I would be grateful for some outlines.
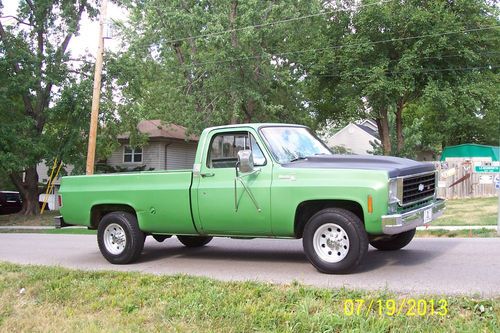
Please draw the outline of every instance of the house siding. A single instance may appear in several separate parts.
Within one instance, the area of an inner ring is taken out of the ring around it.
[[[175,142],[170,144],[166,145],[165,164],[167,170],[186,169],[192,169],[195,159],[197,145],[196,144],[184,142],[180,143]]]
[[[150,142],[143,147],[143,159],[141,163],[126,163],[123,161],[124,155],[124,146],[127,144],[123,144],[113,152],[107,160],[107,164],[116,167],[129,168],[129,169],[146,164],[145,170],[153,169],[158,170],[192,169],[194,163],[197,145],[196,143],[184,142],[168,142],[162,141],[160,142]]]
[[[160,169],[164,169],[164,143],[158,142],[150,142],[142,148],[143,151],[142,162],[132,162],[124,163],[124,144],[115,150],[107,160],[107,164],[115,167],[117,166],[121,167],[132,168],[143,165],[146,165],[145,170],[153,169],[157,170]]]

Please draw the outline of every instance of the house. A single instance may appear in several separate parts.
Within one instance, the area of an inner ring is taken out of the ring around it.
[[[142,147],[131,147],[129,144],[129,134],[123,134],[118,136],[119,146],[106,161],[106,164],[115,168],[130,170],[141,168],[145,170],[163,170],[186,169],[192,169],[194,162],[198,140],[196,136],[188,136],[184,127],[172,124],[164,124],[159,120],[144,120],[139,123],[137,128],[140,133],[147,135],[149,141]]]
[[[364,155],[370,154],[370,152],[374,149],[371,142],[376,143],[374,142],[380,143],[380,139],[376,123],[371,120],[364,120],[357,123],[350,123],[346,126],[334,134],[326,138],[325,139],[325,143],[336,151],[346,153]]]

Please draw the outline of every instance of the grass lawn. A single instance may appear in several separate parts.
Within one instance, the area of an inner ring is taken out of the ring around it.
[[[54,226],[54,217],[60,215],[59,211],[45,211],[43,215],[37,216],[27,216],[16,214],[0,215],[0,226]]]
[[[46,332],[138,332],[305,332],[499,332],[500,298],[489,298],[437,295],[433,296],[398,295],[383,291],[377,292],[353,291],[342,289],[321,289],[309,287],[296,283],[289,285],[275,285],[252,282],[221,282],[210,279],[182,275],[170,276],[159,276],[135,273],[101,272],[85,272],[52,267],[22,266],[4,263],[0,263],[0,331],[5,332],[41,331]],[[383,305],[389,299],[399,305],[411,298],[425,300],[429,305],[431,300],[447,300],[447,313],[431,314],[429,309],[422,315],[409,316],[406,308],[398,314],[391,316],[387,315],[388,306],[380,315],[377,309],[364,306],[359,314],[346,315],[344,306],[347,299],[381,300]]]
[[[446,230],[442,229],[432,230],[417,230],[416,237],[440,237],[451,238],[466,237],[464,238],[472,237],[479,238],[494,237],[498,237],[496,230],[492,230],[483,228],[482,229],[464,230]]]
[[[489,198],[479,198],[469,199],[447,200],[446,203],[446,210],[442,217],[433,222],[432,225],[439,226],[447,226],[478,225],[497,225],[498,203],[498,197],[491,197]]]

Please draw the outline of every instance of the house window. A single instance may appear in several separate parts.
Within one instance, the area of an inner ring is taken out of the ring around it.
[[[136,147],[138,148],[133,148],[129,146],[125,146],[124,149],[124,162],[127,163],[141,163],[142,161],[142,148]]]

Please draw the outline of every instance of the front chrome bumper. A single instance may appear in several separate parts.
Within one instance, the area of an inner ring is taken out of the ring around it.
[[[382,216],[382,224],[383,234],[390,234],[388,235],[398,234],[415,228],[422,225],[427,224],[431,222],[437,218],[442,215],[445,208],[445,199],[436,199],[434,202],[426,206],[401,214],[386,215]],[[427,210],[432,209],[432,215],[431,220],[424,223],[424,217],[425,211],[429,211]]]

